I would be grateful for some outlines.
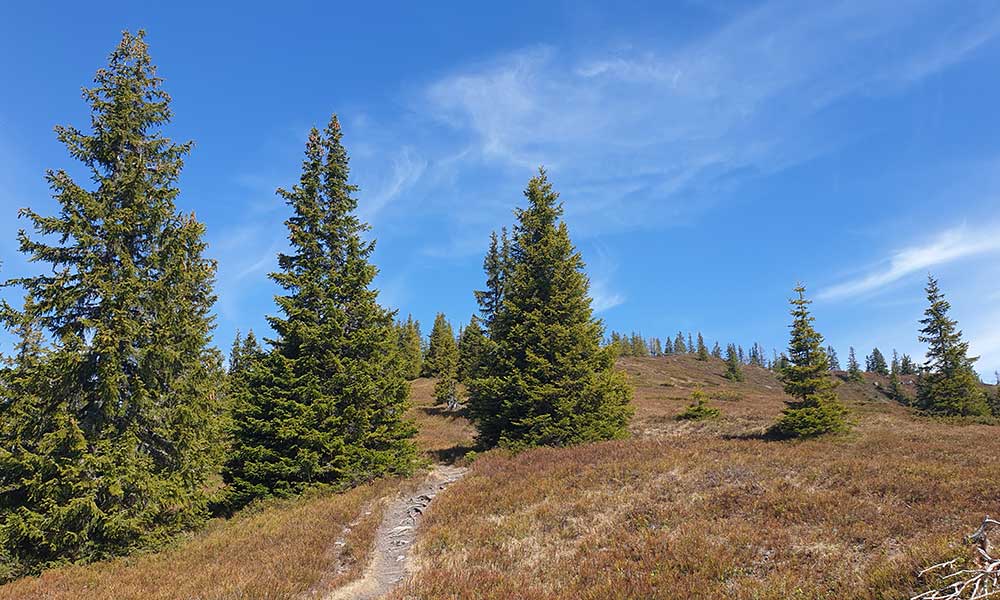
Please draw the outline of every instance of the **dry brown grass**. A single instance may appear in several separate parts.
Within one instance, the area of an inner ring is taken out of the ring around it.
[[[804,442],[769,442],[752,436],[772,421],[782,406],[780,387],[766,370],[747,369],[746,383],[732,384],[721,377],[722,364],[676,357],[668,359],[626,360],[621,363],[637,383],[635,439],[563,449],[538,449],[514,456],[495,451],[479,456],[467,477],[439,499],[426,519],[418,548],[422,569],[395,597],[438,598],[604,599],[627,598],[900,598],[922,587],[913,575],[919,568],[961,552],[960,538],[1000,505],[1000,436],[996,427],[949,425],[918,417],[882,396],[870,382],[840,386],[842,399],[851,407],[858,426],[851,434]],[[695,387],[730,392],[729,399],[710,402],[723,410],[723,418],[706,425],[674,422]]]
[[[419,430],[416,440],[417,445],[432,461],[451,463],[459,459],[473,447],[475,431],[471,424],[460,411],[456,412],[447,411],[445,407],[435,406],[433,394],[435,379],[419,379],[411,383],[411,408],[407,416],[417,424]]]

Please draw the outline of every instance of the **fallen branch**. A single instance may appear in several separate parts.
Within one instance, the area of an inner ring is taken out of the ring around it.
[[[1000,597],[1000,557],[994,556],[989,537],[990,532],[1000,527],[1000,522],[987,516],[976,532],[966,538],[966,543],[973,544],[975,548],[971,567],[948,573],[961,559],[955,559],[934,565],[918,573],[918,578],[930,574],[937,574],[943,587],[925,592],[910,599],[913,600],[981,600],[987,598]]]

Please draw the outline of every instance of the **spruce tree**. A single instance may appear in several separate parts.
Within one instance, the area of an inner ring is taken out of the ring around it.
[[[862,383],[864,380],[859,364],[857,360],[855,351],[853,346],[849,348],[848,363],[848,380],[852,382]]]
[[[502,228],[500,237],[495,232],[491,233],[489,249],[484,260],[483,267],[486,274],[486,289],[473,292],[480,308],[480,318],[484,325],[489,338],[492,334],[496,313],[502,308],[504,285],[510,251],[510,242],[506,228]]]
[[[664,339],[663,353],[666,355],[672,354],[675,352],[674,345],[672,340],[669,336]]]
[[[674,353],[681,354],[688,352],[688,347],[684,340],[683,334],[679,331],[676,336],[674,341],[673,348]]]
[[[349,167],[339,122],[335,115],[322,134],[314,128],[309,134],[299,183],[288,190],[277,190],[293,212],[287,221],[291,252],[279,255],[279,271],[270,275],[285,293],[274,298],[281,315],[267,318],[276,333],[270,353],[252,373],[247,393],[235,401],[233,448],[222,472],[234,508],[260,497],[293,495],[316,484],[347,484],[369,480],[386,473],[409,472],[416,452],[410,440],[415,429],[404,417],[408,394],[404,361],[398,349],[398,335],[394,326],[394,313],[380,306],[371,284],[378,270],[369,261],[375,242],[361,239],[369,227],[356,217],[356,187],[349,183]]]
[[[900,374],[905,375],[912,375],[916,374],[916,366],[912,358],[907,354],[903,354],[900,363]]]
[[[205,257],[204,227],[191,215],[177,212],[178,179],[191,143],[173,143],[162,131],[172,118],[170,101],[148,53],[143,32],[126,33],[83,96],[91,111],[91,132],[60,126],[56,136],[87,171],[90,184],[79,183],[65,170],[48,171],[47,179],[60,211],[51,217],[24,208],[20,214],[32,223],[35,235],[19,232],[20,249],[33,262],[48,263],[44,275],[8,280],[5,285],[25,288],[27,297],[20,311],[3,302],[0,315],[7,326],[22,333],[19,352],[7,373],[0,424],[0,552],[8,576],[29,574],[58,563],[86,561],[128,551],[197,524],[206,517],[208,478],[217,467],[222,380],[221,356],[210,347],[215,263]]]
[[[424,358],[424,375],[430,377],[436,377],[444,373],[449,373],[457,369],[458,355],[458,350],[453,329],[443,313],[438,313],[431,331],[428,350]]]
[[[841,366],[835,349],[832,345],[828,345],[826,350],[831,371],[841,371]]]
[[[885,376],[889,375],[889,369],[885,358],[881,351],[876,347],[866,359],[866,370],[869,372]]]
[[[655,338],[651,338],[649,345],[650,355],[654,357],[658,357],[662,356],[663,352],[662,343],[659,338],[653,337]]]
[[[407,380],[413,380],[420,377],[423,367],[423,360],[422,339],[419,322],[413,319],[409,314],[406,321],[397,323],[398,344],[404,364],[404,370]]]
[[[644,339],[641,333],[633,332],[630,337],[631,353],[630,355],[636,357],[647,357],[649,353]]]
[[[726,368],[725,377],[730,380],[735,382],[739,382],[744,380],[741,361],[739,360],[737,348],[734,344],[730,344],[727,346],[726,357]]]
[[[823,346],[823,337],[813,327],[814,318],[809,311],[810,301],[805,298],[805,288],[800,284],[794,290],[798,296],[790,300],[792,320],[787,362],[779,376],[784,385],[784,392],[793,398],[787,401],[782,415],[770,430],[773,435],[784,438],[797,437],[811,437],[827,433],[841,431],[847,428],[846,410],[838,401],[835,390],[836,382],[829,376],[829,362]]]
[[[720,359],[722,358],[722,352],[721,347],[718,341],[715,341],[711,353],[712,357]]]
[[[925,317],[919,322],[924,326],[920,331],[919,341],[929,344],[923,375],[918,382],[917,406],[932,414],[967,416],[981,416],[989,413],[985,395],[980,386],[973,365],[977,358],[968,357],[968,342],[963,341],[961,332],[957,327],[957,322],[947,316],[950,306],[933,277],[929,277],[926,292],[929,305],[925,312]]]
[[[688,353],[694,354],[696,352],[696,348],[690,331],[687,336],[687,342],[686,346]]]
[[[495,344],[488,376],[472,381],[469,387],[469,409],[478,431],[478,442],[485,447],[500,444],[506,446],[563,445],[625,436],[632,391],[623,373],[614,370],[614,351],[601,345],[603,334],[601,322],[593,317],[582,256],[573,247],[566,224],[560,218],[564,209],[542,169],[530,181],[525,191],[528,207],[516,211],[518,222],[511,240],[501,309],[496,314],[491,336]]]
[[[459,381],[466,382],[479,377],[483,374],[483,370],[489,349],[489,342],[481,326],[477,317],[473,316],[468,324],[463,330],[459,340],[458,351],[457,377]]]
[[[698,360],[703,361],[707,361],[709,357],[709,354],[702,335],[699,331],[697,338],[697,356]]]

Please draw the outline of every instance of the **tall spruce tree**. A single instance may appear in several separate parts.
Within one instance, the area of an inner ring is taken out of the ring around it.
[[[840,371],[841,367],[838,356],[835,349],[832,345],[828,345],[826,349],[829,365],[831,371]]]
[[[919,340],[929,345],[923,374],[918,381],[917,405],[925,411],[936,414],[966,416],[979,416],[989,414],[986,398],[973,367],[976,358],[968,357],[968,342],[963,341],[957,322],[947,316],[951,306],[940,290],[937,280],[929,275],[926,290],[929,305],[925,312],[925,317],[919,322],[924,326],[920,331]]]
[[[736,382],[744,381],[744,376],[742,370],[742,364],[739,358],[737,349],[734,344],[728,344],[726,352],[726,368],[725,377],[730,380]]]
[[[424,376],[435,377],[447,373],[452,373],[457,369],[458,357],[458,349],[453,328],[443,313],[438,313],[435,319],[430,336],[428,349],[424,359]]]
[[[811,437],[827,433],[841,431],[847,428],[846,410],[838,401],[835,390],[836,382],[830,377],[828,358],[823,346],[823,337],[813,327],[814,318],[809,311],[810,301],[805,298],[805,287],[800,284],[794,290],[798,296],[790,300],[792,321],[787,363],[779,374],[785,391],[792,399],[787,401],[782,415],[770,430],[773,435],[784,438],[797,437]]]
[[[886,359],[880,350],[876,347],[866,359],[866,370],[869,372],[885,376],[889,375],[889,368]]]
[[[477,317],[473,316],[468,324],[463,330],[458,342],[458,355],[457,376],[459,381],[466,382],[481,376],[489,350],[489,342],[481,326]]]
[[[671,338],[668,336],[664,339],[663,352],[666,355],[673,354],[675,351],[673,342]]]
[[[512,447],[539,445],[563,445],[625,436],[632,392],[624,375],[614,369],[614,350],[601,345],[603,334],[601,321],[593,319],[588,281],[581,256],[573,247],[566,224],[560,220],[563,209],[543,170],[529,181],[525,194],[528,206],[516,211],[517,221],[506,262],[503,300],[490,333],[495,344],[488,375],[469,384],[469,409],[477,428],[479,444],[487,447],[499,444]]]
[[[900,375],[912,375],[916,374],[916,365],[912,358],[907,354],[903,354],[900,363]]]
[[[680,354],[688,352],[688,347],[684,340],[683,334],[679,331],[676,336],[674,340],[673,349],[675,353]]]
[[[208,477],[217,468],[222,367],[220,353],[209,348],[215,263],[205,258],[204,226],[193,217],[176,211],[177,181],[191,143],[176,144],[161,133],[171,119],[170,100],[150,59],[143,32],[125,34],[83,97],[91,110],[91,132],[57,126],[57,137],[86,169],[92,185],[78,183],[65,170],[48,171],[47,180],[60,209],[56,216],[43,216],[27,208],[19,213],[31,222],[37,238],[22,230],[18,236],[21,251],[32,261],[50,264],[44,275],[8,280],[5,285],[25,288],[27,300],[19,311],[4,302],[0,314],[8,327],[28,333],[9,373],[0,421],[0,549],[8,576],[32,573],[62,561],[84,561],[122,553],[195,525],[206,516]]]
[[[292,253],[279,255],[279,271],[270,275],[286,293],[275,297],[281,315],[268,318],[277,335],[269,355],[253,373],[248,392],[235,402],[233,448],[223,471],[234,508],[260,497],[293,495],[315,484],[340,484],[364,481],[386,473],[409,472],[416,453],[410,440],[415,429],[404,417],[408,394],[404,361],[399,351],[393,313],[380,306],[371,283],[378,270],[369,261],[375,243],[361,239],[368,226],[356,218],[356,187],[349,183],[348,156],[343,146],[340,125],[335,115],[322,134],[314,128],[309,134],[300,180],[291,190],[277,190],[291,208],[292,216],[286,221]]]
[[[697,356],[698,360],[703,361],[707,361],[709,357],[709,353],[704,341],[702,334],[699,332],[697,336]]]
[[[486,289],[473,292],[480,308],[480,318],[484,325],[488,337],[492,337],[492,332],[496,313],[502,308],[504,285],[510,253],[510,241],[506,228],[502,228],[500,237],[495,232],[491,233],[489,249],[484,260],[483,267],[486,274]]]
[[[720,359],[722,358],[722,352],[721,347],[718,341],[715,341],[711,353],[712,357]]]
[[[408,315],[406,322],[397,322],[397,330],[400,350],[404,364],[404,369],[407,379],[412,380],[419,378],[423,368],[423,360],[422,339],[419,321],[414,320],[412,315]]]
[[[849,349],[847,369],[849,381],[858,383],[862,383],[864,380],[860,366],[856,357],[855,350],[852,345]]]

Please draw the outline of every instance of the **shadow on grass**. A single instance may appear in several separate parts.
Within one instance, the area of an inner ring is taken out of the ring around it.
[[[452,419],[457,418],[468,418],[467,408],[461,407],[456,410],[452,410],[445,406],[436,406],[427,406],[419,407],[419,409],[427,415],[432,416],[448,418]]]
[[[428,454],[435,462],[448,465],[454,465],[462,461],[468,454],[477,449],[471,445],[457,445],[452,447],[428,452]]]

